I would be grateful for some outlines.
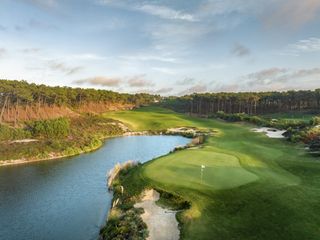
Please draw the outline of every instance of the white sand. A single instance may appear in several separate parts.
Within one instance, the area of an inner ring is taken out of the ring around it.
[[[265,133],[268,137],[273,138],[284,138],[283,134],[287,131],[283,130],[280,130],[273,128],[261,127],[263,128],[255,128],[251,130],[255,132]]]
[[[16,140],[9,142],[12,143],[23,143],[36,142],[40,140],[35,139],[22,139],[20,140]]]
[[[135,208],[143,208],[145,212],[141,216],[143,220],[147,225],[149,231],[149,235],[148,240],[178,240],[180,235],[178,227],[178,223],[175,216],[177,212],[164,209],[156,205],[155,201],[159,200],[160,194],[152,189],[144,191],[144,197],[142,198],[142,202],[135,204]]]

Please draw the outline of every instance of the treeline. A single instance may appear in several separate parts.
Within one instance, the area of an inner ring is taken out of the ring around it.
[[[52,87],[44,85],[38,85],[24,81],[0,80],[0,124],[3,120],[5,115],[10,116],[13,121],[16,122],[22,112],[21,107],[24,107],[23,114],[29,110],[35,112],[37,108],[40,113],[40,108],[44,106],[65,106],[71,108],[81,108],[81,106],[94,103],[95,104],[129,104],[136,106],[149,104],[160,99],[160,96],[141,93],[139,94],[124,94],[106,90],[87,89],[66,87]]]
[[[187,95],[182,97],[169,97],[164,100],[163,105],[179,112],[192,113],[190,114],[209,115],[222,111],[226,113],[245,113],[250,115],[272,113],[280,112],[313,110],[318,111],[320,110],[320,89],[313,90],[301,91],[273,92],[251,92],[229,93],[208,93]]]

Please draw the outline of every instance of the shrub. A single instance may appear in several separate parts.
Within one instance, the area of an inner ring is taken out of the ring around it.
[[[37,137],[54,138],[63,138],[67,136],[68,136],[70,129],[70,123],[68,119],[66,118],[56,118],[58,119],[44,120],[32,122],[28,124],[28,128],[31,132],[33,136]]]
[[[4,125],[0,124],[0,141],[11,140],[15,140],[19,139],[30,138],[31,136],[31,132],[21,128],[14,128]]]
[[[310,124],[314,126],[319,125],[320,125],[320,117],[318,116],[315,117],[314,116],[310,122]]]
[[[122,172],[124,174],[131,168],[138,165],[138,163],[134,161],[130,160],[126,162],[121,164],[119,163],[116,164],[114,168],[109,171],[108,176],[108,185],[109,189],[112,189],[114,180],[118,177],[120,172]]]
[[[147,227],[140,216],[141,212],[141,209],[135,209],[133,208],[121,214],[118,212],[109,217],[107,224],[100,232],[101,236],[103,240],[114,240],[116,239],[121,240],[125,239],[132,240],[140,240],[148,238],[148,232]]]

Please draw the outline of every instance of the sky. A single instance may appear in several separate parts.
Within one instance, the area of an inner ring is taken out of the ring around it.
[[[159,0],[0,0],[0,79],[16,79],[40,84],[103,89],[130,93],[145,92],[164,95],[182,95],[197,92],[264,91],[282,91],[320,88],[320,0]]]

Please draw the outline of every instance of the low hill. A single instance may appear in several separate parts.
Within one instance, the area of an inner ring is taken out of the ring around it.
[[[60,117],[72,117],[76,116],[80,113],[100,113],[115,110],[125,110],[154,102],[158,100],[160,96],[141,93],[139,94],[126,94],[105,90],[88,89],[65,87],[53,87],[42,85],[30,84],[25,81],[7,80],[0,80],[0,123],[4,122],[16,124],[21,121],[39,120],[50,119]]]

